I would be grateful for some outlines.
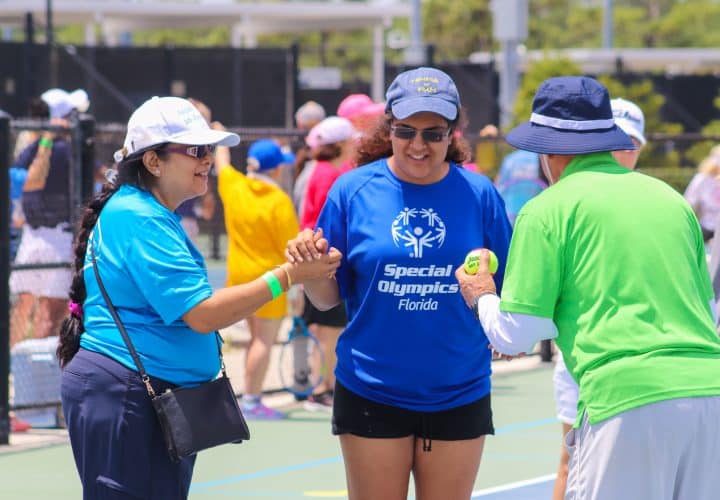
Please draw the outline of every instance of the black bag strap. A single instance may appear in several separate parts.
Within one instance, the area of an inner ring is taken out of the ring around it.
[[[94,242],[90,241],[91,254],[94,274],[101,293],[112,316],[135,363],[142,380],[150,397],[154,398],[156,394],[150,383],[150,378],[147,374],[139,356],[132,343],[127,332],[118,315],[116,310],[113,305],[100,277],[94,249]],[[222,354],[220,336],[219,331],[215,333],[221,367],[223,376],[227,377],[226,370]]]

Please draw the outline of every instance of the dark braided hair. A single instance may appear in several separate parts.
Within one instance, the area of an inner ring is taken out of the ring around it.
[[[142,153],[138,153],[124,160],[118,166],[118,174],[116,180],[106,182],[101,191],[86,205],[79,224],[79,229],[74,242],[73,280],[68,294],[72,303],[83,304],[87,296],[84,278],[83,270],[89,237],[97,222],[101,212],[110,198],[117,192],[122,185],[130,185],[146,190],[153,184],[152,176],[145,167],[142,158]],[[73,314],[69,314],[64,320],[59,332],[59,342],[56,353],[61,367],[66,366],[77,352],[80,346],[80,337],[84,330],[84,319]],[[167,153],[158,148],[156,152],[162,160]]]

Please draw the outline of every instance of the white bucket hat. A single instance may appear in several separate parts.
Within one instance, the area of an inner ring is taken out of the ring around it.
[[[232,147],[240,143],[240,137],[234,133],[211,129],[196,107],[191,104],[188,100],[176,97],[160,97],[156,96],[143,103],[131,116],[128,122],[126,137],[122,148],[114,153],[114,158],[117,163],[132,155],[157,145],[167,143],[174,143],[190,145],[218,145]]]

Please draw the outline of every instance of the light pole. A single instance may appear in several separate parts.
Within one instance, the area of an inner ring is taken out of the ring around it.
[[[604,0],[603,32],[603,48],[608,49],[612,49],[614,44],[613,39],[614,35],[613,16],[613,0]]]
[[[422,19],[421,0],[412,0],[411,33],[411,38],[409,47],[405,50],[405,64],[412,66],[423,66],[426,62],[426,56],[424,44],[422,38]]]
[[[54,41],[53,17],[52,0],[46,0],[46,44],[48,52],[49,62],[49,87],[57,87],[58,83],[58,76],[59,56],[58,56]]]
[[[519,63],[517,51],[520,44],[527,38],[528,32],[527,22],[528,16],[528,0],[492,0],[491,7],[493,14],[493,37],[500,42],[503,58],[503,62],[500,73],[500,94],[499,98],[500,116],[500,126],[505,127],[511,123],[513,105],[519,84]]]
[[[46,42],[48,46],[52,45],[54,41],[53,30],[52,2],[52,0],[46,0]]]

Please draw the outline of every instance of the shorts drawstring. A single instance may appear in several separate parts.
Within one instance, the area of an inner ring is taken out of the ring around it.
[[[428,436],[430,436],[432,428],[431,421],[431,415],[427,414],[421,414],[421,425],[423,445],[422,452],[428,452],[432,451],[432,438]]]

